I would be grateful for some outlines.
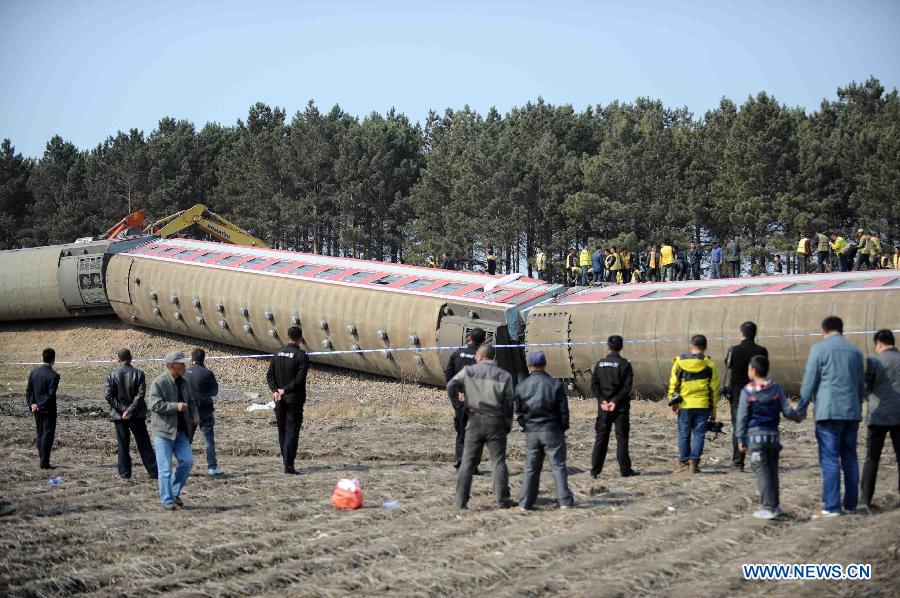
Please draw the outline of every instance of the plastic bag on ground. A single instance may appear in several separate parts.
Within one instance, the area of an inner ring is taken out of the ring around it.
[[[353,510],[362,508],[363,504],[363,493],[361,485],[358,479],[342,479],[338,480],[331,499],[332,504],[338,509]]]

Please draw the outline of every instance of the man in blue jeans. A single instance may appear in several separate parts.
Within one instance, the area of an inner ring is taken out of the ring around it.
[[[219,393],[219,387],[214,373],[205,366],[205,351],[200,348],[194,348],[191,354],[192,365],[186,370],[186,377],[190,385],[193,396],[197,402],[200,419],[200,425],[206,441],[206,454],[208,469],[208,477],[224,477],[224,471],[218,466],[215,443],[215,432],[214,397]],[[196,426],[191,431],[191,442],[196,431]]]
[[[707,338],[703,335],[694,335],[690,341],[690,352],[676,357],[671,372],[668,392],[669,402],[678,419],[679,447],[679,456],[674,473],[700,474],[700,462],[703,451],[707,422],[716,420],[717,389],[719,384],[716,364],[705,352],[707,348]]]
[[[855,346],[844,338],[842,320],[834,315],[824,319],[821,326],[823,341],[813,346],[808,357],[801,387],[800,401],[795,411],[804,416],[809,402],[814,402],[814,413],[820,465],[823,475],[823,504],[821,512],[814,514],[813,519],[841,516],[841,506],[847,512],[855,512],[858,502],[859,468],[857,457],[857,435],[865,389],[863,355]],[[842,504],[840,487],[842,470],[844,477],[844,498]]]
[[[191,428],[200,424],[198,407],[185,376],[187,359],[181,351],[165,354],[164,361],[167,371],[156,378],[151,385],[147,407],[151,414],[151,434],[156,455],[160,501],[164,509],[171,511],[184,505],[179,495],[185,484],[193,464],[190,437]],[[178,463],[173,476],[172,467],[173,455]]]

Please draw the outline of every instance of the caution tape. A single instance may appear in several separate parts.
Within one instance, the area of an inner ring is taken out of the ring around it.
[[[433,351],[449,351],[466,348],[464,344],[452,346],[410,347],[316,351],[306,352],[307,356],[313,357],[355,354],[359,355],[376,353],[385,354],[411,352],[415,353]],[[536,343],[496,344],[495,349],[518,349],[607,345],[607,340],[598,340],[594,341],[571,341]],[[268,359],[274,356],[270,353],[259,353],[259,354],[207,356],[205,361],[215,361],[249,359]],[[56,361],[53,365],[105,365],[119,363],[113,359],[100,360]],[[681,343],[686,342],[686,338],[672,338],[670,339],[637,339],[623,340],[624,344]],[[781,335],[758,335],[756,340],[819,337],[821,332]],[[43,362],[2,362],[1,366],[34,366],[43,365]],[[156,363],[163,362],[164,358],[134,358],[131,363]],[[844,336],[874,334],[877,330],[843,332]],[[707,337],[707,341],[720,341],[735,340],[735,337]],[[900,333],[900,329],[890,329],[894,333]]]

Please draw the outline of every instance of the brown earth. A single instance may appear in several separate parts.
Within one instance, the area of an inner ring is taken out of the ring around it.
[[[443,390],[316,366],[311,374],[305,426],[301,436],[301,476],[282,476],[271,411],[245,412],[257,392],[265,400],[264,361],[213,362],[224,388],[217,413],[217,444],[225,479],[207,479],[201,441],[195,443],[195,468],[183,495],[187,508],[173,513],[162,511],[134,449],[135,478],[121,481],[115,473],[115,438],[100,392],[106,366],[57,366],[62,375],[59,424],[53,472],[38,470],[32,419],[24,412],[23,393],[28,367],[0,365],[0,512],[14,511],[0,518],[0,595],[102,594],[264,595],[425,595],[454,594],[607,596],[612,595],[723,596],[774,593],[778,595],[897,595],[900,518],[896,461],[886,448],[873,513],[813,522],[808,516],[818,507],[821,481],[811,423],[783,424],[782,501],[789,518],[766,523],[752,518],[758,499],[753,475],[729,473],[730,436],[707,443],[703,474],[687,478],[670,475],[676,441],[674,418],[661,403],[637,401],[632,412],[632,455],[641,477],[621,479],[612,458],[598,481],[588,477],[594,408],[590,401],[572,400],[574,424],[568,435],[572,487],[579,507],[569,512],[554,508],[552,478],[545,469],[538,511],[494,510],[489,476],[476,477],[470,511],[459,514],[453,507],[451,416]],[[44,346],[56,346],[59,360],[109,359],[118,347],[129,345],[138,357],[192,347],[196,341],[126,327],[112,319],[0,326],[0,363],[34,359]],[[741,563],[872,563],[872,581],[752,582],[741,579]],[[328,501],[337,478],[356,476],[364,485],[367,507],[357,512],[336,512]],[[518,493],[523,463],[523,434],[510,435],[511,491]],[[211,355],[238,354],[239,350],[204,344]],[[401,501],[394,510],[380,508],[388,499]],[[63,478],[58,488],[47,484],[51,474]],[[146,364],[148,374],[161,370],[159,364]]]

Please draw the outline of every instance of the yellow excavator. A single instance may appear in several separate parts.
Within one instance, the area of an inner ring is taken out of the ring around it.
[[[143,230],[143,234],[153,235],[161,237],[171,237],[193,226],[221,242],[239,245],[266,248],[267,244],[238,227],[221,216],[211,211],[203,204],[197,204],[190,208],[171,215],[146,226]],[[144,224],[145,214],[143,210],[133,213],[123,219],[107,231],[103,238],[112,239],[121,234],[126,234]]]

